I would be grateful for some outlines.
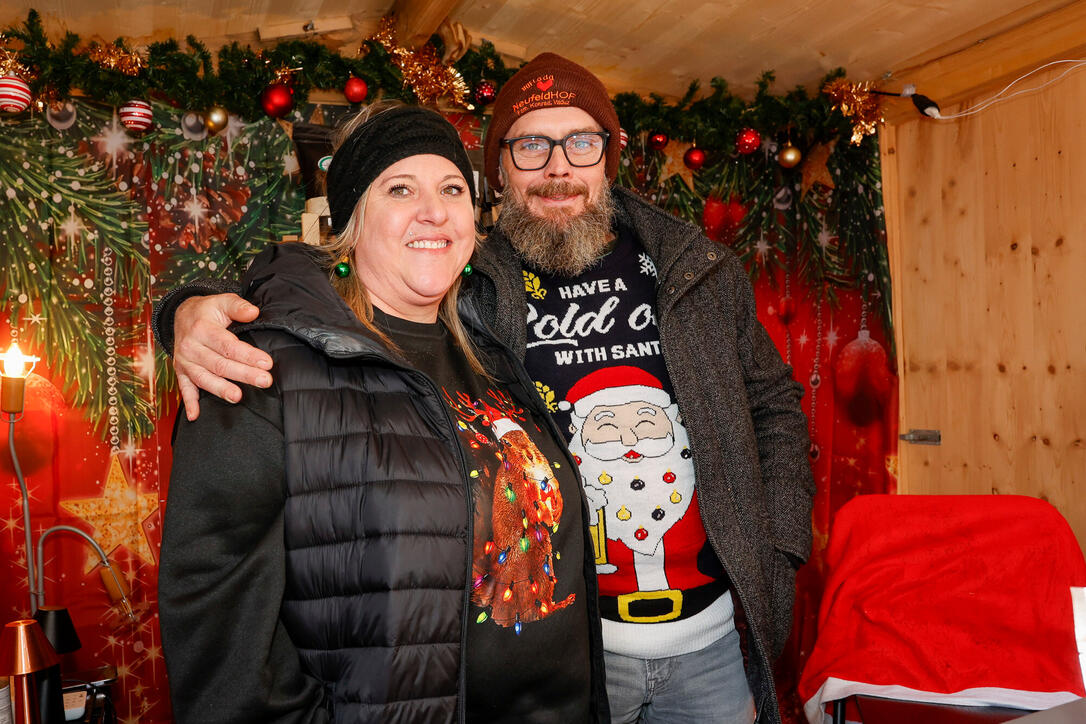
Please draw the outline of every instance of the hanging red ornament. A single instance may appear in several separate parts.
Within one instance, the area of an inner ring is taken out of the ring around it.
[[[67,405],[61,392],[47,379],[31,372],[25,382],[23,417],[16,427],[15,444],[21,470],[24,475],[32,474],[52,462],[57,445],[64,436],[64,422]],[[6,453],[9,447],[8,438],[9,426],[4,424],[0,430],[0,445],[5,452],[0,458],[0,468],[5,475],[14,473],[11,456]]]
[[[368,94],[368,86],[365,80],[352,76],[346,82],[344,86],[343,92],[349,103],[360,103],[364,101]]]
[[[715,196],[708,196],[703,209],[702,223],[708,237],[715,241],[729,243],[733,240],[735,233],[745,217],[748,209],[738,195],[733,195],[727,203]]]
[[[11,113],[16,113],[24,111],[29,107],[32,97],[29,84],[21,78],[15,75],[6,75],[0,79],[0,111]]]
[[[683,157],[683,161],[685,166],[695,171],[701,169],[704,165],[706,161],[706,155],[704,151],[696,147],[692,147],[686,151]]]
[[[628,144],[628,134],[623,128],[619,128],[619,139],[620,149],[625,149]]]
[[[761,136],[754,128],[744,128],[737,134],[736,141],[736,148],[737,152],[744,155],[748,155],[759,149],[761,145]]]
[[[851,421],[858,426],[868,425],[880,418],[890,397],[893,380],[887,361],[887,353],[881,344],[871,338],[868,329],[861,329],[856,339],[849,343],[839,352],[835,365],[834,385],[837,396],[843,402],[846,413]]]
[[[138,132],[142,132],[147,130],[153,125],[153,114],[151,105],[146,101],[138,99],[133,99],[119,109],[118,113],[120,121],[127,129]]]
[[[715,241],[721,241],[720,237],[723,230],[727,216],[726,208],[724,203],[720,198],[711,195],[706,198],[703,209],[702,220],[702,224],[706,234],[709,238]]]
[[[669,137],[663,133],[654,133],[649,136],[648,143],[653,150],[662,151],[667,145],[669,141]]]
[[[474,87],[473,96],[475,101],[481,105],[488,105],[495,100],[497,92],[496,86],[491,82],[486,80],[482,80]]]
[[[793,297],[789,296],[785,296],[780,301],[778,308],[778,317],[782,324],[787,325],[794,319],[796,311],[796,303]]]
[[[293,89],[285,83],[277,82],[267,86],[261,94],[261,105],[264,111],[269,117],[278,118],[285,116],[293,109]]]

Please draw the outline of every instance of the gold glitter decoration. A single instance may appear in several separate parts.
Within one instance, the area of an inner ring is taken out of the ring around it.
[[[475,107],[465,100],[469,94],[468,86],[458,71],[442,62],[435,47],[429,43],[417,51],[398,46],[394,28],[394,20],[392,16],[386,16],[381,22],[378,32],[370,38],[383,46],[403,75],[405,87],[410,87],[422,104],[434,104],[439,97],[447,95],[456,104],[471,111]]]
[[[101,497],[67,500],[60,503],[63,509],[87,522],[93,529],[92,534],[109,556],[120,546],[125,546],[131,553],[150,565],[155,565],[155,559],[141,524],[149,517],[157,513],[159,508],[158,496],[154,493],[138,493],[129,483],[122,468],[119,456],[113,455],[111,460]],[[89,558],[87,570],[93,569],[100,562],[95,558]]]
[[[831,99],[833,106],[847,118],[852,120],[853,128],[851,143],[855,145],[859,144],[865,136],[875,133],[878,124],[883,122],[880,99],[878,95],[871,92],[872,82],[852,83],[842,77],[826,84],[821,91]]]
[[[28,68],[20,62],[19,54],[15,51],[8,48],[0,48],[0,77],[15,75],[27,81],[30,77],[30,73]],[[0,42],[4,42],[5,38],[0,35]]]
[[[94,41],[87,49],[86,54],[94,62],[105,69],[118,71],[127,76],[133,77],[139,74],[144,65],[144,61],[139,54],[134,51],[130,51],[116,44],[102,44]]]

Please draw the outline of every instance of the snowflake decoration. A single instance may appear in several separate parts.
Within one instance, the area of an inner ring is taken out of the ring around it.
[[[641,252],[638,257],[640,264],[640,272],[654,278],[657,277],[657,270],[651,258],[645,253]]]

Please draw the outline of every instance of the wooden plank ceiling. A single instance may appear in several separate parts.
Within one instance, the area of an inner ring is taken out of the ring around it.
[[[853,80],[889,79],[885,86],[900,88],[913,68],[971,48],[998,34],[1023,26],[1049,13],[1083,3],[1064,0],[851,0],[575,0],[563,3],[548,0],[100,0],[5,0],[0,9],[0,28],[23,21],[29,8],[39,9],[53,37],[68,28],[86,39],[129,38],[135,45],[152,40],[193,34],[213,47],[234,40],[258,46],[262,35],[296,32],[311,21],[316,29],[337,28],[316,36],[342,52],[353,52],[386,12],[399,11],[401,38],[425,39],[444,19],[462,25],[474,42],[487,38],[514,63],[548,50],[565,54],[598,72],[611,91],[656,92],[672,99],[682,94],[691,80],[724,76],[735,93],[750,95],[759,76],[768,69],[776,73],[775,91],[784,92],[799,84],[814,90],[825,73],[841,65]]]

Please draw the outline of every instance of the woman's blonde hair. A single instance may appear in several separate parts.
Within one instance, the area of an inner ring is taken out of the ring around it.
[[[353,252],[362,235],[369,188],[361,196],[355,206],[348,222],[341,233],[323,238],[319,247],[325,254],[323,265],[336,292],[340,295],[366,328],[394,352],[402,355],[402,351],[374,322],[373,304],[357,271],[353,267],[350,274],[341,279],[335,272],[336,265],[344,259],[354,265]],[[459,316],[457,308],[457,299],[462,277],[458,276],[444,295],[439,310],[439,317],[451,334],[475,373],[490,377],[480,360],[465,326]],[[399,102],[382,101],[367,106],[351,117],[339,128],[333,140],[333,145],[336,150],[352,132],[371,118],[389,109],[405,105]],[[476,233],[475,241],[477,245],[482,242],[482,236]]]

